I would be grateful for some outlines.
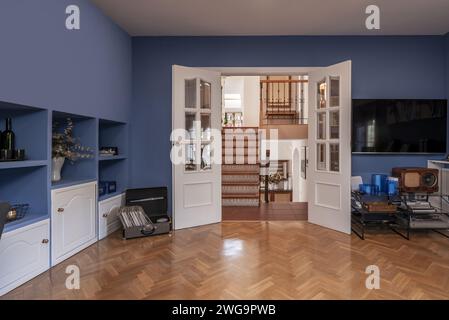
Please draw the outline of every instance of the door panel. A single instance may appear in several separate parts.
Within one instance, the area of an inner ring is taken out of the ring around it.
[[[350,234],[350,189],[351,167],[351,62],[347,61],[332,66],[318,69],[309,74],[309,100],[311,104],[309,108],[309,129],[308,141],[310,153],[309,164],[307,179],[309,208],[308,212],[309,222]]]
[[[173,66],[172,105],[172,122],[173,131],[171,137],[172,142],[173,184],[174,229],[180,229],[214,223],[221,221],[221,163],[213,159],[221,159],[221,81],[219,73],[200,69],[177,66]]]

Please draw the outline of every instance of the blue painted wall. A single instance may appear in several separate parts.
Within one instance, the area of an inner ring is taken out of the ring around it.
[[[1,0],[0,8],[0,100],[68,112],[123,121],[128,119],[131,97],[132,78],[131,73],[131,38],[123,31],[106,17],[89,0]],[[81,30],[70,31],[65,28],[65,8],[70,4],[78,5],[81,12]]]
[[[354,98],[445,98],[447,93],[445,64],[447,39],[441,36],[427,36],[425,37],[139,37],[133,38],[133,99],[131,121],[131,148],[132,152],[131,179],[132,185],[138,187],[144,186],[171,185],[170,143],[169,138],[171,127],[171,66],[175,64],[191,66],[324,66],[349,59],[353,61],[353,71],[352,94]],[[429,156],[353,156],[353,173],[366,176],[372,172],[389,172],[391,167],[402,165],[424,166]]]

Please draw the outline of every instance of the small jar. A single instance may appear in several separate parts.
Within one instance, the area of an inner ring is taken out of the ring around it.
[[[9,210],[6,216],[6,220],[8,221],[12,221],[16,220],[17,216],[17,212],[16,209],[12,208],[11,210],[10,208],[10,212]]]

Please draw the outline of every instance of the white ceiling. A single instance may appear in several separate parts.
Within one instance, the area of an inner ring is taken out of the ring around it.
[[[131,35],[136,36],[219,36],[242,35],[440,35],[449,32],[449,0],[92,0],[102,11]],[[373,3],[380,7],[380,30],[366,30],[365,25],[365,7]]]

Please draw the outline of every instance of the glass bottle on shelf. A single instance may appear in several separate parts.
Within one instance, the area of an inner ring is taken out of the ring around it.
[[[12,123],[11,118],[6,118],[5,121],[5,130],[1,135],[2,149],[11,150],[15,150],[15,135],[13,131],[12,130]]]

